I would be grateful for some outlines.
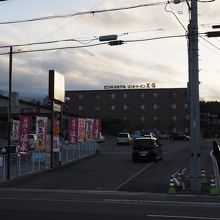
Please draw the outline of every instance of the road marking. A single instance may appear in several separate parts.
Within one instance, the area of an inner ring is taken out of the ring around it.
[[[220,218],[205,217],[197,216],[182,216],[166,215],[147,215],[147,217],[163,218],[171,218],[186,219],[198,219],[203,220],[201,219],[210,220],[220,220]]]
[[[127,179],[127,180],[122,183],[117,187],[116,188],[114,191],[118,191],[122,186],[126,184],[140,174],[151,166],[152,166],[153,163],[152,162],[146,166],[141,170],[135,174],[131,177]]]

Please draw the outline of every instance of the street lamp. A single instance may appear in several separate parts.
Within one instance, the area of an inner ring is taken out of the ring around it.
[[[65,101],[64,99],[65,103],[66,117],[66,130],[65,137],[66,135],[65,140],[67,144],[68,142],[68,123],[69,109],[70,101],[70,97],[66,96],[68,97],[65,97]]]

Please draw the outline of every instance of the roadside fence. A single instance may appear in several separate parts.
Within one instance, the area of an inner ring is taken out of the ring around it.
[[[20,176],[48,169],[50,169],[50,162],[51,158],[50,152],[31,151],[27,154],[15,153],[10,154],[10,179]],[[88,142],[84,142],[72,145],[68,144],[63,144],[60,151],[59,156],[59,165],[63,165],[68,163],[82,159],[96,154],[97,148],[97,143],[94,141],[90,141]],[[7,180],[7,169],[8,159],[7,154],[0,154],[0,182]]]

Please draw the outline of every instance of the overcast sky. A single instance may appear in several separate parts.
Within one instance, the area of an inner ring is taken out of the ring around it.
[[[138,84],[143,84],[155,82],[157,88],[186,87],[188,79],[187,41],[185,37],[127,43],[119,46],[100,45],[95,47],[89,47],[41,52],[13,54],[13,91],[19,92],[22,99],[41,99],[48,95],[48,69],[54,69],[65,76],[66,90],[86,90],[103,89],[105,85]],[[119,40],[135,40],[181,35],[186,33],[183,27],[187,28],[189,14],[186,2],[179,4],[169,4],[166,9],[174,13],[165,11],[165,4],[161,4],[134,9],[74,16],[67,18],[12,24],[0,24],[0,46],[68,39],[75,39],[80,42],[75,41],[50,45],[14,47],[14,51],[22,51],[55,47],[88,45],[100,42],[96,38],[103,35],[117,34]],[[150,3],[167,2],[155,0],[53,0],[11,0],[0,3],[0,22],[13,21],[56,15],[63,15],[94,10],[110,9]],[[209,101],[220,101],[220,38],[209,38],[203,37],[211,43],[199,38],[199,62],[200,98]],[[199,11],[199,33],[211,31],[212,24],[220,24],[220,0],[208,3],[198,3]],[[0,90],[4,95],[8,95],[8,79],[9,55],[0,55]],[[1,49],[0,53],[8,52],[8,49]],[[173,14],[177,16],[182,25],[178,21]]]

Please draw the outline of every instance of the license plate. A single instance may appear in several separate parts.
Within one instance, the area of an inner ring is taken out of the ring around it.
[[[140,155],[142,156],[146,156],[148,153],[148,151],[144,152],[141,152]]]

